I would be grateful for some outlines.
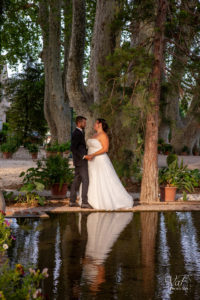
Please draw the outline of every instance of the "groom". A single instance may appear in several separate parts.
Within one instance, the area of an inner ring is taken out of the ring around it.
[[[87,197],[89,181],[88,172],[88,161],[84,158],[87,154],[86,144],[85,139],[85,135],[84,130],[86,126],[86,118],[82,116],[78,116],[76,119],[76,128],[73,133],[72,135],[71,144],[71,149],[73,157],[73,161],[75,168],[75,175],[74,180],[71,187],[70,200],[69,206],[72,207],[78,207],[80,206],[76,203],[76,199],[77,195],[76,194],[79,188],[81,183],[82,183],[82,201],[81,208],[92,208],[92,207],[88,202],[88,195]]]

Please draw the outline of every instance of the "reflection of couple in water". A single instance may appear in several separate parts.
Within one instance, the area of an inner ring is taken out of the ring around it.
[[[87,232],[87,242],[85,248],[85,253],[84,257],[82,261],[82,280],[88,284],[91,291],[95,293],[98,292],[100,286],[105,280],[105,268],[104,264],[111,251],[113,246],[120,234],[131,221],[134,213],[122,213],[92,213],[88,215],[87,220],[85,224]],[[79,230],[80,234],[84,229],[80,226],[84,224],[80,219],[84,216],[80,214],[79,217]]]

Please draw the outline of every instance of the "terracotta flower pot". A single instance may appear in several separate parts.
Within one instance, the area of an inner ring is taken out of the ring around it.
[[[61,199],[66,198],[66,194],[68,189],[68,185],[65,183],[63,184],[61,189],[59,189],[60,184],[59,183],[55,183],[51,188],[51,193],[54,198],[58,198]]]
[[[8,152],[4,152],[3,155],[4,160],[5,159],[9,159],[12,158],[12,153]]]
[[[47,151],[46,152],[46,158],[50,157],[51,156],[56,156],[57,154],[57,152]]]
[[[181,155],[186,156],[188,156],[188,153],[186,152],[182,152]]]
[[[160,187],[160,197],[161,201],[175,201],[176,195],[177,187]]]
[[[60,155],[63,157],[63,153],[62,152],[58,152],[46,151],[46,158],[50,157],[51,156],[55,156],[59,154]]]
[[[32,159],[37,159],[38,155],[37,151],[36,153],[31,153]]]

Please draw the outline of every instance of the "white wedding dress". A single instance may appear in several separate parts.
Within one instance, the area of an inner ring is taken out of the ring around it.
[[[85,257],[87,258],[86,262],[83,266],[83,278],[86,282],[91,283],[98,283],[99,266],[104,266],[106,260],[110,254],[112,250],[113,246],[122,232],[126,227],[133,219],[133,212],[126,212],[104,213],[92,213],[88,216],[87,221],[87,230],[88,236],[85,253]],[[79,225],[79,232],[81,232],[81,228]],[[81,213],[78,218],[81,219]]]
[[[122,208],[131,208],[133,205],[133,200],[132,198],[125,189],[117,175],[113,166],[107,154],[106,153],[96,156],[90,161],[88,161],[89,180],[88,199],[89,204],[95,209],[114,210]],[[87,141],[88,150],[88,154],[91,154],[101,149],[102,147],[101,143],[95,138],[92,138]]]

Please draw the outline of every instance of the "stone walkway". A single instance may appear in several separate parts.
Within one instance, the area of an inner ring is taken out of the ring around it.
[[[9,160],[2,159],[2,155],[0,151],[0,189],[15,189],[19,187],[22,183],[22,178],[18,177],[22,171],[26,171],[29,168],[34,167],[36,166],[36,162],[31,159],[30,155],[27,150],[22,147],[20,147],[20,149],[14,154],[13,159],[7,159]],[[184,164],[187,164],[190,169],[194,169],[196,168],[200,169],[200,156],[179,156],[179,160],[180,162],[183,158]],[[159,167],[166,166],[166,160],[167,156],[165,155],[158,155],[158,165]],[[39,158],[45,157],[45,153],[43,149],[42,148],[39,153]]]
[[[31,159],[29,154],[27,150],[21,147],[18,152],[14,155],[13,159],[5,160],[0,157],[0,189],[8,190],[9,189],[13,191],[16,196],[19,192],[16,191],[16,188],[20,186],[22,182],[22,178],[19,177],[19,175],[22,171],[26,171],[27,169],[36,165],[36,162]],[[98,210],[89,210],[78,208],[72,208],[68,206],[68,200],[55,201],[51,200],[48,205],[42,207],[12,206],[8,206],[6,209],[6,213],[7,217],[32,217],[49,218],[49,214],[56,213],[78,212],[87,211],[95,212]],[[200,210],[200,194],[190,194],[186,197],[188,201],[182,201],[182,195],[178,194],[175,202],[156,202],[150,205],[148,204],[140,204],[136,200],[133,208],[128,210],[117,210],[120,211],[185,211]],[[186,163],[190,169],[200,168],[200,156],[179,156],[179,161],[183,160],[185,165]],[[158,163],[159,167],[166,166],[166,155],[158,155]],[[43,191],[42,195],[50,197],[50,191]],[[132,195],[134,199],[139,199],[139,193],[135,193],[130,195]],[[43,157],[45,154],[42,148],[39,154],[39,158]],[[69,197],[69,192],[66,196]]]
[[[88,209],[84,209],[75,207],[69,207],[69,200],[53,201],[52,200],[49,202],[49,206],[38,207],[34,207],[20,206],[21,207],[13,206],[8,206],[6,209],[6,217],[10,218],[21,217],[48,218],[52,214],[61,213],[78,212],[105,212],[105,210]],[[129,209],[119,209],[114,212],[131,212],[158,211],[156,212],[163,211],[200,211],[200,201],[185,201],[163,202],[157,202],[150,204],[141,204],[137,201],[135,201],[133,208]]]

